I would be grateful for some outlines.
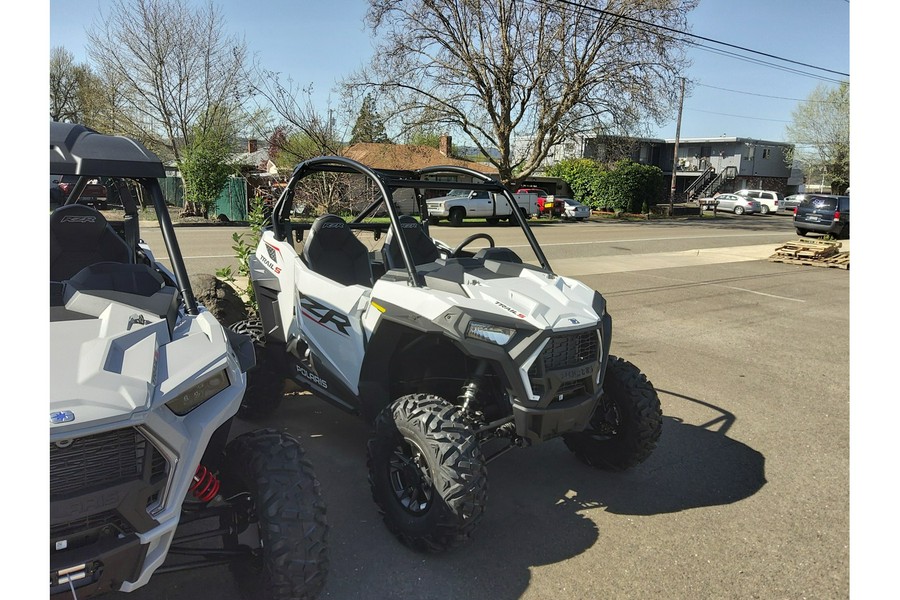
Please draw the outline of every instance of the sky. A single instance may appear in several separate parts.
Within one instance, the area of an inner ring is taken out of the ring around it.
[[[324,111],[329,104],[335,109],[340,101],[332,89],[342,77],[366,65],[372,54],[372,40],[362,21],[368,4],[365,0],[334,0],[327,2],[304,0],[259,0],[251,4],[243,0],[218,0],[231,34],[244,37],[250,54],[268,69],[292,77],[296,82],[313,85],[315,102]],[[693,93],[685,99],[680,137],[747,137],[771,141],[785,141],[785,129],[795,108],[818,84],[835,85],[834,80],[847,80],[843,76],[770,58],[701,40],[695,40],[708,47],[689,51],[693,64],[684,76],[695,82]],[[850,3],[846,0],[701,0],[698,7],[689,14],[690,30],[694,35],[841,73],[850,73]],[[62,46],[74,54],[77,62],[87,62],[85,30],[110,6],[112,0],[50,0],[50,47]],[[671,139],[677,135],[675,114],[668,122],[652,125],[652,136]],[[754,61],[722,55],[722,51],[737,53]]]

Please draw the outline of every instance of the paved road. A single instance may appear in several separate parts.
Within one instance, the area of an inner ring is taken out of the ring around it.
[[[280,427],[300,436],[317,471],[329,509],[331,571],[322,597],[343,600],[376,598],[431,599],[659,598],[693,600],[700,598],[844,598],[849,596],[849,301],[849,273],[845,270],[787,265],[762,260],[774,245],[794,237],[788,218],[757,218],[730,222],[548,225],[535,228],[552,261],[567,265],[577,257],[596,267],[578,277],[604,294],[614,321],[612,351],[640,366],[659,390],[665,417],[659,448],[644,464],[624,474],[597,472],[577,462],[560,441],[510,453],[491,464],[488,510],[472,545],[449,555],[423,556],[398,544],[382,525],[369,494],[364,461],[365,425],[307,395],[288,396],[279,415],[256,424],[237,423],[238,430],[263,426]],[[239,598],[226,569],[212,569],[187,575],[164,575],[122,600],[152,599]],[[201,252],[208,233],[181,235],[186,254]],[[447,238],[463,232],[441,227]]]

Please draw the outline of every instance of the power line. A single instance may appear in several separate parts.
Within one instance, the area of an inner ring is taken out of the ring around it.
[[[774,96],[750,92],[719,87],[695,82],[698,86],[741,94],[760,97],[775,99],[794,101],[813,103],[838,105],[843,103],[823,100],[812,100],[784,97]]]
[[[679,30],[665,26],[622,15],[591,6],[587,6],[568,0],[555,0],[561,4],[565,4],[574,7],[641,24],[647,26],[666,31],[682,36],[694,38],[747,52],[790,63],[846,77],[850,74],[793,60],[725,42]]]
[[[783,123],[792,123],[793,121],[780,120],[776,119],[769,119],[756,117],[752,117],[740,115],[729,114],[703,110],[699,109],[686,108],[684,109],[694,112],[698,112],[717,115],[724,116],[747,119],[756,120],[776,122]]]
[[[752,57],[745,56],[725,50],[714,48],[694,42],[686,41],[688,45],[716,54],[741,60],[754,64],[771,67],[771,68],[789,73],[808,77],[826,82],[835,83],[842,83],[842,81],[821,75],[809,73],[791,67],[775,64]]]

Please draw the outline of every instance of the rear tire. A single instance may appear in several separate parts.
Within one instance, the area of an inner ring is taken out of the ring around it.
[[[761,214],[764,215],[768,215],[770,211],[769,207],[767,205],[763,204],[761,206]]]
[[[483,456],[475,434],[462,417],[460,408],[437,396],[426,394],[415,394],[400,397],[376,418],[374,435],[368,444],[369,480],[373,497],[389,530],[405,545],[422,552],[443,552],[466,543],[482,518],[487,496],[487,473]]]
[[[809,233],[807,230],[800,228],[796,228],[796,232],[799,236],[804,237]]]
[[[435,226],[440,222],[440,218],[438,217],[434,217],[428,216],[428,221],[430,225]]]
[[[247,335],[252,339],[256,358],[256,365],[247,372],[247,386],[238,412],[238,416],[251,419],[270,415],[277,409],[281,402],[284,394],[284,373],[276,367],[277,363],[271,355],[271,351],[267,349],[263,325],[259,319],[248,319],[232,324],[229,328],[235,332]]]
[[[450,210],[449,219],[452,226],[457,227],[462,225],[465,214],[465,209],[457,207]]]
[[[494,226],[498,225],[501,219],[496,217],[489,217],[485,219],[488,225]]]
[[[287,434],[272,430],[261,430],[240,435],[227,445],[223,459],[222,479],[224,496],[237,504],[231,523],[234,533],[225,536],[225,548],[238,548],[243,545],[238,533],[256,526],[259,536],[250,535],[255,544],[246,560],[237,561],[232,566],[237,584],[245,598],[283,600],[315,599],[325,584],[329,563],[327,556],[327,526],[325,506],[320,494],[319,483],[298,440]]]
[[[652,384],[634,364],[610,355],[603,382],[604,396],[598,404],[587,428],[583,432],[564,434],[564,443],[582,462],[599,469],[621,471],[643,462],[654,450],[661,432],[662,415],[659,398]]]

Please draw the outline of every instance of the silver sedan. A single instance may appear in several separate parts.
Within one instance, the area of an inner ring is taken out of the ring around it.
[[[714,197],[718,201],[717,210],[724,210],[732,212],[736,215],[759,213],[762,210],[758,201],[734,194],[724,193]]]

